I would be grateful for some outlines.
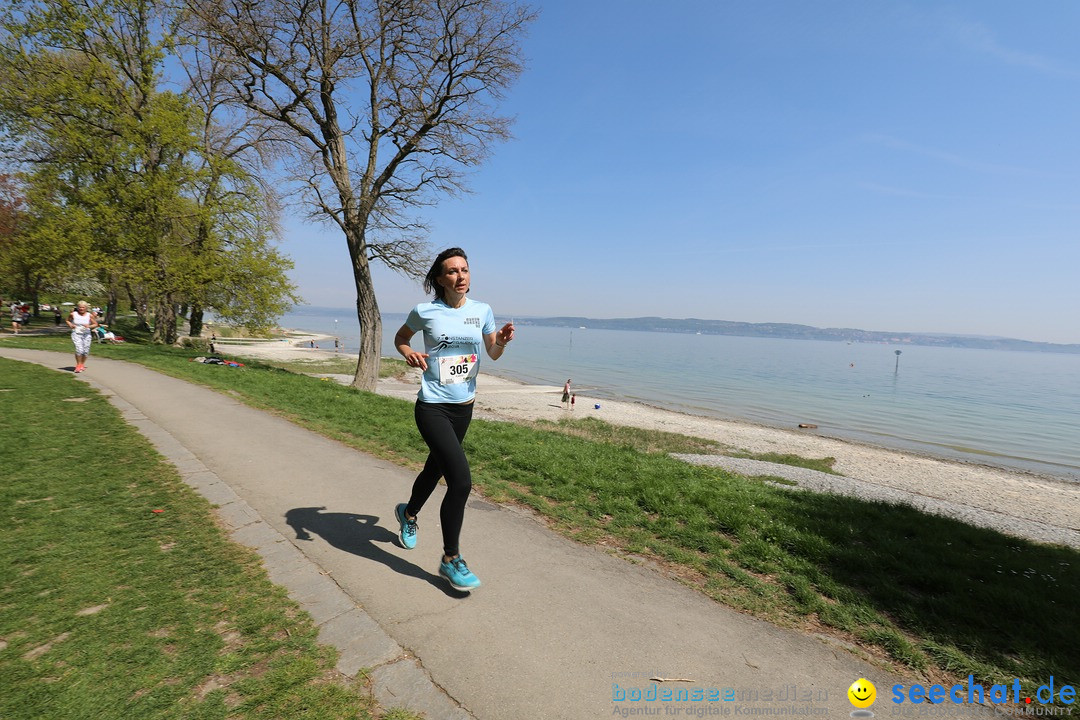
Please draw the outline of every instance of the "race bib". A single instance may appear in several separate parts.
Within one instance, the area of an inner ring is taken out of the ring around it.
[[[478,370],[478,356],[474,354],[468,355],[458,355],[439,358],[440,384],[446,385],[462,383],[476,377]]]

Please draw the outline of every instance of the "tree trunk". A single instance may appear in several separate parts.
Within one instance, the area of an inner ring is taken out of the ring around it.
[[[33,284],[32,297],[33,316],[36,318],[40,317],[40,292],[44,282],[40,275],[37,277]]]
[[[20,274],[21,283],[22,287],[19,291],[19,295],[25,298],[30,297],[31,299],[34,295],[29,271],[23,270]],[[31,302],[36,303],[36,300],[31,300]]]
[[[352,386],[367,391],[374,392],[378,378],[381,354],[382,322],[374,289],[369,265],[365,252],[364,233],[362,229],[346,228],[353,267],[357,298],[357,315],[360,327],[360,348],[357,366]]]
[[[204,311],[200,303],[195,302],[191,305],[189,319],[189,336],[194,337],[200,337],[203,329],[204,321]]]
[[[150,331],[149,316],[147,304],[143,297],[136,297],[130,285],[126,285],[132,310],[136,313],[137,319],[136,329],[142,331]]]
[[[171,295],[167,293],[158,300],[155,315],[155,321],[152,341],[156,343],[171,344],[175,343],[177,339],[177,324],[176,305],[172,302]]]
[[[114,283],[110,283],[107,300],[105,314],[105,323],[112,326],[115,322],[119,302],[116,288]]]
[[[370,273],[367,273],[367,290],[361,290],[362,284],[361,278],[357,277],[357,310],[360,327],[360,350],[352,387],[374,392],[378,380],[381,355],[382,323],[376,298],[370,283]]]

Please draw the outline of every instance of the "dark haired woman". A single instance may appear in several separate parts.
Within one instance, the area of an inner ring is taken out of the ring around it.
[[[438,255],[424,280],[424,292],[434,292],[434,301],[416,305],[395,337],[395,346],[409,366],[421,368],[423,372],[414,414],[419,431],[430,450],[425,466],[415,480],[409,502],[399,504],[394,510],[400,525],[400,539],[405,548],[415,548],[417,537],[417,517],[441,478],[445,476],[447,489],[440,511],[444,547],[439,572],[455,589],[467,591],[480,586],[481,582],[469,569],[460,554],[458,545],[466,501],[471,490],[471,472],[462,446],[472,415],[481,345],[493,361],[498,359],[514,336],[513,323],[507,323],[497,331],[492,310],[487,304],[468,299],[470,276],[467,257],[461,248],[449,248]],[[418,331],[423,333],[425,351],[421,352],[410,347],[410,340]]]

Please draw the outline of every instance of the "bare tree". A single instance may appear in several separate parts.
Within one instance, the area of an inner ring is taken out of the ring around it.
[[[373,260],[412,277],[423,273],[427,259],[426,228],[413,212],[443,195],[463,191],[463,172],[485,160],[493,143],[508,138],[510,119],[496,114],[493,105],[521,73],[520,42],[533,11],[508,0],[187,0],[191,30],[212,47],[235,101],[268,122],[286,128],[293,161],[290,167],[314,213],[337,224],[345,236],[354,275],[362,343],[353,386],[371,390],[377,381],[382,327],[371,275]]]

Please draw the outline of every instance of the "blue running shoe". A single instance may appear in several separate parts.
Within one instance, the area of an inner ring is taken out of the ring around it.
[[[448,562],[444,561],[440,563],[439,574],[448,580],[452,587],[460,591],[469,591],[477,588],[481,586],[481,582],[468,568],[463,558],[459,556]]]
[[[395,513],[400,525],[400,530],[399,535],[403,546],[407,549],[412,549],[416,547],[418,525],[416,520],[408,520],[406,516],[406,503],[396,505]]]

